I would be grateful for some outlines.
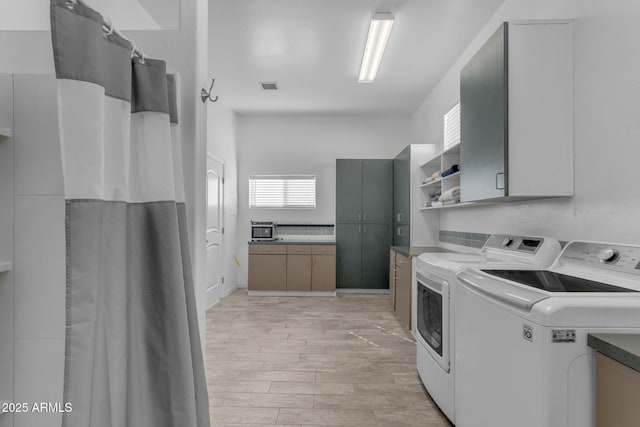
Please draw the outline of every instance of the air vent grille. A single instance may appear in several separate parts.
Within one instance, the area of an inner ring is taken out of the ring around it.
[[[276,82],[261,82],[260,84],[263,90],[278,90],[278,86]]]

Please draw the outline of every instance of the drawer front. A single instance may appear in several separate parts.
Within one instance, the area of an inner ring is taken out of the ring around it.
[[[334,245],[313,245],[312,248],[312,253],[316,255],[335,255],[336,253],[336,246]]]
[[[287,254],[287,245],[279,245],[257,244],[249,244],[249,254]]]
[[[397,253],[396,258],[396,268],[399,269],[409,272],[411,271],[411,259],[403,255]]]
[[[292,255],[297,255],[310,254],[312,253],[311,246],[312,245],[288,245],[287,248],[287,254]]]

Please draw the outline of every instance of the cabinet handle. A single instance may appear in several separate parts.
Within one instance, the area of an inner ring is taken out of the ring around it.
[[[359,213],[358,216],[358,221],[361,221],[362,219],[362,213]]]
[[[358,229],[358,234],[362,233],[361,232],[361,227],[359,224]]]
[[[404,215],[403,213],[399,213],[398,215],[397,213],[397,221],[400,222],[404,220]]]
[[[366,233],[366,226],[363,226],[363,233]]]
[[[398,227],[397,230],[397,235],[400,236],[404,236],[404,229],[402,227]]]
[[[496,181],[495,183],[496,189],[500,190],[504,190],[505,189],[504,178],[504,173],[496,173]],[[498,183],[502,182],[501,183],[501,184]]]
[[[365,221],[367,220],[367,216],[366,213],[364,213],[363,218],[364,222]]]

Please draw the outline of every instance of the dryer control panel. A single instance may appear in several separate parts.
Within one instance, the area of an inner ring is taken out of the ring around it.
[[[636,246],[619,245],[603,243],[583,242],[572,242],[565,248],[560,257],[560,261],[569,263],[610,270],[640,275],[640,247]]]

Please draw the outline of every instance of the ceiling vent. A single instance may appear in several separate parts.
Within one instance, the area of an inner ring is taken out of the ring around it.
[[[260,84],[263,90],[278,90],[278,87],[276,82],[261,82]]]

